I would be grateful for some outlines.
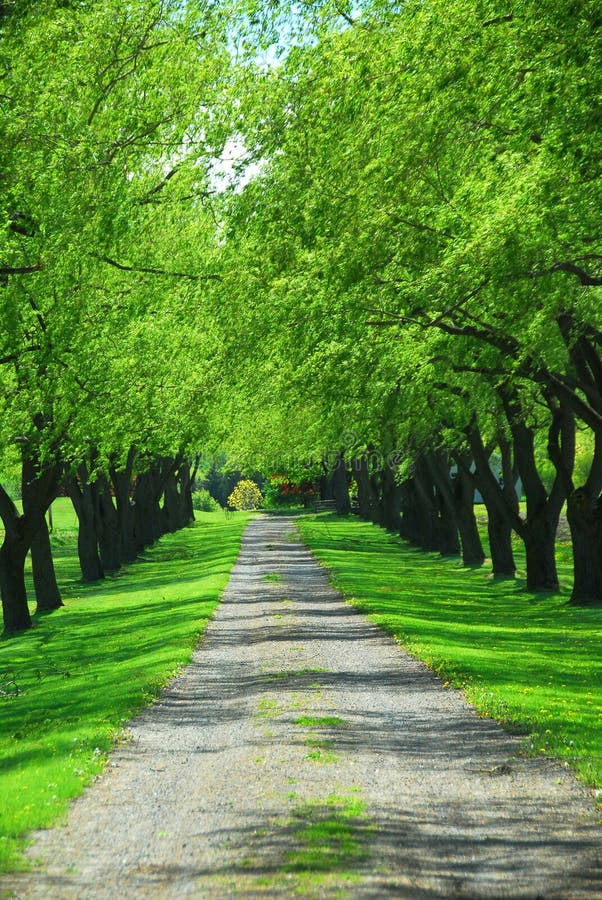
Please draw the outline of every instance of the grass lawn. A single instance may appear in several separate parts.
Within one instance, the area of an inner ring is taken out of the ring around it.
[[[159,690],[188,660],[217,602],[239,550],[242,531],[253,514],[196,513],[196,525],[164,538],[142,558],[100,584],[86,586],[81,582],[76,552],[77,527],[69,501],[61,499],[53,504],[53,540],[57,573],[66,607],[36,619],[34,629],[22,635],[0,641],[0,872],[22,866],[23,834],[32,829],[47,826],[65,812],[68,804],[103,766],[106,755],[131,715],[158,695]]]
[[[354,517],[342,518],[327,514],[302,517],[299,521],[302,534],[320,562],[329,569],[334,584],[344,595],[414,654],[443,676],[445,686],[461,687],[479,711],[526,735],[525,748],[534,753],[564,758],[587,784],[602,789],[602,608],[577,608],[567,605],[571,578],[570,546],[559,544],[558,559],[562,591],[553,595],[527,593],[521,572],[515,581],[492,581],[490,568],[466,569],[457,561],[412,548],[396,536]],[[523,564],[517,551],[517,564]]]

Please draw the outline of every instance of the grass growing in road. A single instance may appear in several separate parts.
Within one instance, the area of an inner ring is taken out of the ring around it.
[[[480,712],[529,735],[527,746],[532,752],[565,758],[587,783],[602,788],[602,667],[601,663],[602,609],[569,607],[570,559],[566,546],[559,549],[559,572],[564,587],[560,595],[527,594],[523,577],[512,581],[492,581],[488,568],[467,570],[457,561],[416,550],[378,527],[354,518],[319,515],[300,519],[301,534],[322,564],[331,571],[334,584],[358,607],[441,675],[447,685],[462,687]]]
[[[303,727],[315,728],[318,727],[340,727],[345,726],[349,723],[340,717],[334,716],[313,716],[305,715],[298,718],[294,724]]]
[[[35,628],[20,636],[0,640],[0,689],[4,684],[6,696],[0,698],[0,872],[20,867],[24,832],[51,824],[99,770],[128,717],[156,697],[160,689],[189,659],[225,584],[239,549],[242,531],[252,515],[243,513],[226,518],[217,513],[198,513],[195,526],[165,537],[140,560],[96,586],[82,584],[77,563],[75,521],[59,502],[53,514],[57,573],[66,607],[51,614],[35,618]]]
[[[328,877],[336,873],[345,880],[353,882],[353,870],[368,857],[366,845],[370,830],[365,820],[365,805],[358,797],[330,794],[324,802],[313,801],[296,807],[292,810],[291,823],[295,848],[289,852],[282,871],[293,873],[300,879],[300,887],[305,882],[315,887],[328,883]]]

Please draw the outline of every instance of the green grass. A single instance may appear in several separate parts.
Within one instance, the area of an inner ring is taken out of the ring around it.
[[[262,581],[268,583],[279,583],[284,581],[284,576],[279,573],[274,572],[272,573],[268,573],[262,577]]]
[[[65,812],[69,803],[102,767],[107,754],[117,738],[123,739],[123,727],[132,714],[156,698],[159,690],[189,659],[225,584],[239,549],[242,530],[252,515],[243,513],[226,518],[217,513],[197,513],[196,525],[164,538],[133,565],[96,586],[81,583],[76,554],[76,525],[66,500],[54,504],[54,532],[57,573],[66,607],[49,615],[34,618],[35,628],[21,635],[0,640],[0,689],[4,686],[6,696],[0,698],[0,872],[24,866],[21,854],[26,831],[50,825]]]
[[[344,719],[336,716],[324,716],[320,717],[304,715],[297,719],[294,724],[303,727],[315,728],[320,727],[328,728],[337,727],[342,727],[348,724]]]
[[[477,570],[463,568],[460,562],[413,549],[396,536],[361,520],[324,514],[300,519],[301,533],[322,564],[331,571],[333,582],[352,602],[443,677],[447,685],[462,687],[479,711],[528,736],[524,744],[531,752],[564,758],[587,783],[602,789],[602,668],[601,664],[602,608],[578,608],[568,605],[571,575],[570,547],[560,544],[558,553],[559,571],[563,587],[558,595],[526,593],[523,576],[513,581],[494,581],[487,566]]]
[[[294,808],[291,821],[294,831],[295,849],[288,851],[284,871],[316,877],[321,873],[344,872],[367,857],[366,847],[365,804],[356,797],[331,794],[322,802],[313,801]]]

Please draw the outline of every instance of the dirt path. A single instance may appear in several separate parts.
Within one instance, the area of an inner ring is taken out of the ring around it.
[[[517,757],[519,741],[474,714],[457,692],[442,689],[439,680],[340,599],[298,538],[292,520],[261,517],[250,524],[225,597],[190,667],[174,681],[162,700],[131,723],[131,741],[116,751],[104,776],[75,803],[66,826],[37,834],[31,854],[40,867],[11,883],[17,897],[74,898],[284,897],[509,898],[602,898],[601,838],[591,797],[564,769],[545,760]]]

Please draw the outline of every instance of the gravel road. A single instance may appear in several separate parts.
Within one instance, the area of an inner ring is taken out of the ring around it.
[[[556,762],[520,756],[519,740],[477,716],[466,702],[340,598],[299,538],[292,519],[262,516],[250,523],[228,587],[190,666],[166,690],[161,700],[130,723],[131,739],[116,749],[103,776],[73,805],[65,826],[37,833],[29,855],[37,862],[34,871],[7,882],[17,898],[178,898],[261,897],[530,898],[602,898],[601,834],[591,794]]]

